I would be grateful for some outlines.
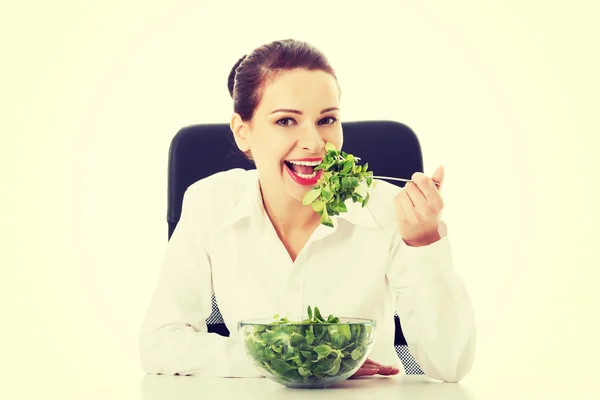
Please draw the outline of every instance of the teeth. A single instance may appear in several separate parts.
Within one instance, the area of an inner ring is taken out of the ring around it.
[[[322,161],[291,161],[290,159],[289,163],[297,165],[312,166],[316,166],[322,163],[320,162]]]
[[[314,172],[311,174],[306,174],[295,172],[294,173],[304,179],[311,179],[315,177],[317,173],[318,172]]]

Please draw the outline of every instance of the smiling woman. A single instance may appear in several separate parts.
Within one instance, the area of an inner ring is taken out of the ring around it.
[[[282,236],[295,226],[317,227],[318,219],[310,208],[303,207],[299,201],[321,176],[312,169],[322,161],[324,154],[324,143],[328,141],[340,148],[343,141],[340,121],[340,88],[333,69],[323,54],[311,45],[297,41],[282,41],[261,46],[249,55],[241,58],[234,66],[229,76],[228,85],[233,101],[234,112],[231,122],[231,129],[237,144],[256,164],[266,209],[278,233]],[[298,239],[299,243],[289,243],[291,247],[301,248],[309,236],[304,235]]]
[[[410,351],[424,373],[439,380],[457,381],[469,372],[474,355],[475,331],[471,304],[460,277],[454,271],[445,224],[439,218],[442,202],[433,180],[422,174],[413,176],[414,184],[403,189],[379,180],[365,208],[347,201],[344,213],[332,216],[330,226],[322,226],[319,214],[301,201],[324,173],[315,169],[326,157],[327,147],[343,148],[340,103],[341,91],[334,71],[321,51],[302,41],[286,40],[265,44],[239,60],[229,73],[228,86],[234,103],[230,125],[236,144],[256,164],[256,170],[226,170],[192,184],[184,196],[181,217],[170,241],[154,296],[141,330],[140,347],[143,368],[150,373],[185,374],[221,376],[260,376],[247,357],[237,327],[238,321],[282,315],[301,321],[307,304],[314,304],[340,316],[377,321],[377,334],[369,358],[355,375],[395,375],[404,369],[394,349],[394,310],[398,313]],[[212,295],[218,296],[218,307],[231,336],[223,337],[207,331],[206,320],[212,312]]]

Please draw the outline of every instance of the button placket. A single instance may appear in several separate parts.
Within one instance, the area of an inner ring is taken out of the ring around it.
[[[334,220],[334,227],[332,228],[320,224],[310,237],[295,261],[293,271],[291,277],[293,280],[293,284],[289,286],[293,291],[293,310],[299,310],[299,317],[306,316],[307,308],[309,304],[306,304],[305,294],[306,292],[306,279],[311,262],[312,248],[316,242],[323,240],[337,231],[339,222],[336,217]],[[310,305],[314,307],[315,303]]]
[[[301,318],[303,309],[304,299],[306,271],[306,264],[309,252],[310,243],[308,243],[298,256],[294,264],[289,287],[291,291],[290,296],[290,310],[295,314],[297,318]]]

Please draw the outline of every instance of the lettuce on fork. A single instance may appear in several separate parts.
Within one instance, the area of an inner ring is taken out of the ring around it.
[[[361,159],[337,149],[332,143],[326,143],[325,148],[327,152],[321,164],[315,167],[315,171],[324,170],[317,184],[304,196],[302,201],[304,205],[309,205],[321,216],[320,223],[333,228],[333,223],[330,217],[348,211],[345,203],[349,198],[355,203],[360,203],[363,208],[369,201],[369,189],[374,188],[376,184],[373,180],[371,171],[367,171],[368,163],[361,166],[356,163]]]

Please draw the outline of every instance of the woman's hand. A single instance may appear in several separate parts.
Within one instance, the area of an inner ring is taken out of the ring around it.
[[[412,182],[408,182],[395,199],[397,221],[400,233],[406,244],[410,246],[424,246],[435,242],[440,239],[438,228],[444,203],[440,193],[440,189],[444,176],[444,171],[443,167],[438,167],[431,178],[419,172],[412,175]],[[439,188],[434,182],[440,183]]]
[[[380,364],[369,359],[367,359],[359,369],[359,370],[352,375],[350,379],[363,376],[368,376],[377,374],[382,375],[395,375],[399,373],[399,369],[395,368],[391,366],[384,366]]]

